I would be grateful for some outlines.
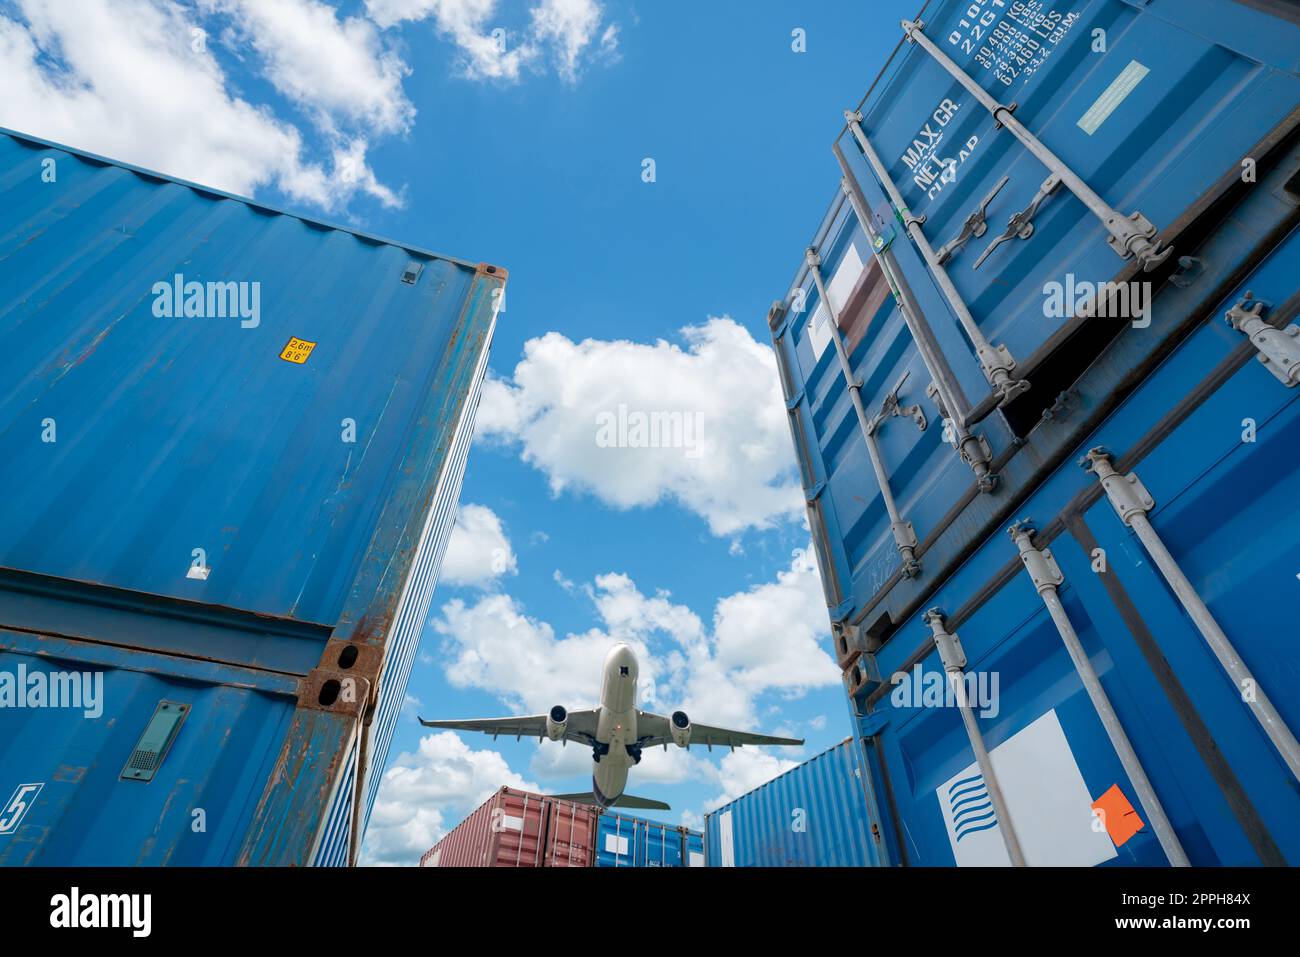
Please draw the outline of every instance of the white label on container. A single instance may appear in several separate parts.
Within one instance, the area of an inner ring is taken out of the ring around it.
[[[863,270],[863,262],[855,245],[850,242],[827,288],[828,296],[837,310],[842,310],[847,302]],[[809,341],[815,356],[819,359],[831,341],[830,316],[826,302],[819,302],[808,326]]]
[[[434,852],[429,862],[428,866],[433,867],[438,867],[441,855],[442,849],[438,848]]]
[[[522,831],[524,822],[522,817],[503,815],[502,819],[501,828]]]
[[[616,855],[623,856],[628,854],[629,844],[628,838],[619,836],[612,834],[606,834],[605,847],[606,851],[613,853]]]
[[[1093,829],[1092,800],[1054,709],[1039,718],[990,752],[990,757],[1028,866],[1093,866],[1118,856],[1108,833]],[[972,763],[939,786],[935,791],[957,866],[1011,866],[999,824],[977,764]]]
[[[731,811],[726,811],[719,818],[720,855],[722,867],[734,867],[735,863]]]
[[[703,867],[705,863],[703,853],[693,851],[689,853],[688,867]]]
[[[1091,137],[1132,92],[1151,70],[1136,60],[1131,60],[1128,64],[1079,120],[1077,125]]]

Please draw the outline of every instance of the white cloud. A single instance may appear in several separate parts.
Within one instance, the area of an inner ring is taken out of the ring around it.
[[[411,71],[395,52],[385,48],[374,25],[362,17],[339,18],[334,8],[317,0],[200,0],[202,7],[232,15],[242,34],[266,61],[266,76],[280,92],[320,118],[324,125],[332,126],[338,120],[364,124],[372,131],[390,133],[408,130],[416,112],[402,89],[403,78]]]
[[[361,855],[362,865],[415,865],[423,854],[501,786],[537,792],[538,787],[512,771],[503,757],[496,750],[473,750],[453,731],[424,735],[415,754],[405,752],[399,755],[382,779]]]
[[[390,205],[398,201],[392,191],[380,185],[364,160],[366,137],[339,138],[330,149],[330,165],[309,159],[301,132],[265,107],[255,106],[233,93],[191,10],[154,0],[80,0],[76,4],[15,0],[16,16],[0,15],[0,71],[5,87],[0,102],[0,125],[241,195],[251,195],[272,184],[293,200],[333,210],[361,192]]]
[[[549,41],[554,45],[560,75],[571,82],[577,79],[580,56],[591,44],[599,28],[602,16],[601,5],[594,0],[542,0],[531,12],[534,34],[543,41]],[[598,56],[612,57],[617,51],[617,26],[609,25],[603,33],[598,44]]]
[[[454,585],[488,586],[505,574],[514,574],[517,570],[517,559],[499,517],[489,507],[473,504],[461,505],[445,555],[439,581]]]
[[[382,27],[390,27],[402,21],[416,21],[432,17],[438,32],[455,43],[461,53],[460,71],[469,79],[518,80],[522,68],[537,58],[538,50],[534,44],[526,42],[511,46],[510,37],[497,26],[491,20],[496,10],[496,0],[366,0],[367,14]]]
[[[526,68],[541,69],[548,60],[563,79],[573,83],[579,74],[583,59],[612,61],[617,55],[618,29],[611,23],[600,32],[604,8],[595,0],[541,0],[529,10],[529,23],[518,30],[507,30],[499,21],[497,0],[366,0],[366,12],[380,27],[388,28],[405,21],[432,19],[438,32],[456,44],[462,55],[457,69],[467,78],[516,82]]]
[[[826,604],[811,546],[796,552],[789,568],[778,573],[777,580],[719,600],[713,621],[717,662],[746,687],[800,689],[826,684],[829,677],[838,677],[838,670],[819,644],[826,631]]]
[[[593,707],[598,699],[601,662],[614,641],[608,634],[595,630],[557,640],[551,625],[527,617],[517,602],[508,595],[496,594],[485,596],[472,606],[458,599],[443,605],[441,616],[432,623],[436,632],[447,639],[441,657],[448,682],[459,688],[477,688],[498,694],[507,707],[540,714],[557,703],[574,710]],[[639,648],[644,674],[647,655]]]
[[[793,457],[773,352],[731,319],[723,316],[682,330],[686,348],[660,340],[650,345],[625,341],[584,340],[576,343],[556,331],[528,341],[510,380],[488,379],[477,418],[476,433],[485,440],[519,444],[523,459],[544,472],[555,495],[571,488],[588,492],[613,507],[627,509],[671,499],[703,517],[715,535],[728,535],[748,527],[765,527],[803,514],[803,502],[793,472]],[[635,416],[676,415],[680,429],[661,429],[657,448],[649,431],[637,434]],[[628,428],[604,429],[615,422],[628,424]]]
[[[727,753],[722,759],[718,767],[718,782],[721,787],[720,793],[705,803],[705,810],[712,810],[751,791],[785,772],[797,767],[799,762],[782,758],[768,751],[747,748]]]

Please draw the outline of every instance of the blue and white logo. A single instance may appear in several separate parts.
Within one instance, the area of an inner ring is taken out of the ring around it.
[[[955,831],[955,838],[958,843],[967,835],[996,827],[998,823],[991,799],[982,775],[976,775],[958,780],[948,788],[948,804]]]

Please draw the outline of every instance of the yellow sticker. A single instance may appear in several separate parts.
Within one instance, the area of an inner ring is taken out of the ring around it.
[[[280,354],[280,358],[293,363],[304,364],[317,343],[300,339],[292,336]]]

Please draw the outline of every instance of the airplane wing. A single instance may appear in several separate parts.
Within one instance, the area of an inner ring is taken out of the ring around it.
[[[537,715],[476,719],[434,720],[418,719],[424,727],[466,731],[480,731],[494,736],[532,737],[546,738],[546,714]],[[592,710],[570,711],[567,718],[565,740],[590,745],[594,744],[597,725],[598,711]]]
[[[749,745],[803,745],[803,739],[794,739],[733,730],[692,723],[690,745],[718,746],[734,748]],[[672,742],[669,717],[650,712],[638,711],[639,742],[644,747],[652,747]]]

